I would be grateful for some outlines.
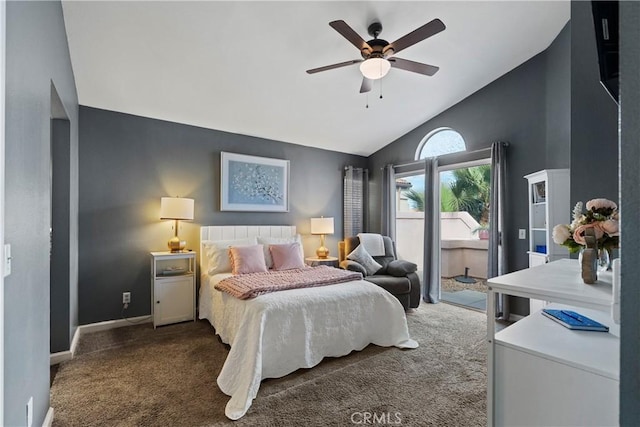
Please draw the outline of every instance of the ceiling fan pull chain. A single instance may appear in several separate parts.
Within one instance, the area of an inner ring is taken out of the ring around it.
[[[368,91],[366,94],[366,104],[365,108],[367,109],[369,108],[368,97]]]
[[[380,92],[379,99],[383,99],[382,90],[382,79],[380,79],[380,84],[379,82],[380,88]]]

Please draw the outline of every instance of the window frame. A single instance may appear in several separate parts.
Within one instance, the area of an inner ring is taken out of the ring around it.
[[[458,153],[467,152],[467,144],[465,139],[461,133],[455,129],[445,126],[436,128],[427,133],[422,139],[418,145],[414,158],[416,160],[422,160],[421,155],[429,140],[439,133],[446,131],[450,131],[454,132],[458,134],[462,140],[464,146],[464,150],[446,153],[437,156]]]

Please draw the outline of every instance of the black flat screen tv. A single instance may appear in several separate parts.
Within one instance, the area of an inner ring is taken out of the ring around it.
[[[619,1],[592,1],[592,11],[594,23],[600,76],[600,81],[611,97],[618,103],[619,87]]]

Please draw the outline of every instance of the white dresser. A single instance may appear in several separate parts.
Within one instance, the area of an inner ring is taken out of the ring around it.
[[[602,273],[596,285],[586,285],[582,281],[577,260],[562,259],[557,261],[490,279],[487,313],[494,313],[495,293],[499,293],[548,301],[559,307],[573,309],[610,327],[609,332],[573,331],[545,317],[537,311],[499,332],[495,333],[495,322],[492,316],[488,316],[488,424],[499,426],[559,426],[563,425],[582,426],[609,426],[618,424],[619,398],[619,326],[614,323],[610,314],[612,298],[611,273]]]

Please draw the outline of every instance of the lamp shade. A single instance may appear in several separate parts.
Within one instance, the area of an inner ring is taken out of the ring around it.
[[[183,220],[194,220],[194,200],[189,198],[169,197],[161,197],[160,219]]]
[[[317,235],[334,234],[334,218],[326,218],[323,217],[319,218],[311,218],[311,234]]]
[[[389,61],[383,58],[370,58],[361,63],[360,70],[364,77],[373,80],[379,79],[385,76],[389,72],[391,65]]]

